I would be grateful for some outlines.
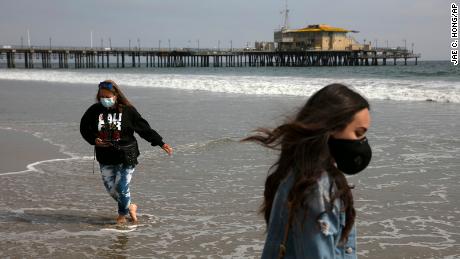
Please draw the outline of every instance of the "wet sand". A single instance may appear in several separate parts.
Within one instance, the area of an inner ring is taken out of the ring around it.
[[[69,157],[59,152],[59,147],[46,142],[30,133],[4,129],[0,129],[0,174],[11,173],[28,170],[27,166],[30,164],[46,160],[64,158]]]

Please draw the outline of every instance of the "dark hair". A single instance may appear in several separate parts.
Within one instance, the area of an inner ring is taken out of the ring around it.
[[[101,88],[112,92],[117,98],[117,100],[115,106],[118,112],[121,112],[124,106],[132,106],[132,105],[125,95],[121,90],[119,86],[112,80],[105,80],[102,82],[111,83],[112,85],[112,89],[109,89],[105,87],[99,87],[98,90],[96,97],[96,99],[99,103],[100,99],[99,95]]]
[[[366,99],[356,92],[341,84],[331,84],[321,89],[310,97],[306,103],[297,114],[295,118],[291,119],[274,129],[260,128],[255,131],[256,135],[250,136],[242,140],[255,142],[272,149],[280,150],[280,155],[278,160],[270,169],[265,183],[264,200],[260,210],[264,215],[266,223],[268,224],[274,198],[280,183],[290,172],[295,173],[295,182],[288,196],[288,203],[292,211],[301,208],[305,210],[304,206],[309,194],[317,185],[317,181],[324,171],[328,172],[336,185],[338,190],[332,200],[339,198],[343,201],[346,215],[346,223],[340,241],[345,242],[353,226],[355,218],[355,212],[351,190],[343,173],[334,166],[334,160],[329,152],[328,142],[331,134],[336,131],[344,129],[353,119],[355,114],[364,109],[369,109],[369,104]]]

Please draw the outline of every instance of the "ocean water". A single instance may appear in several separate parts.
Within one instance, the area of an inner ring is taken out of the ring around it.
[[[406,66],[401,64],[397,65],[358,67],[333,67],[275,68],[271,67],[217,68],[152,68],[69,70],[49,70],[33,69],[26,72],[22,69],[10,70],[0,68],[0,79],[93,84],[104,78],[111,78],[125,86],[190,90],[198,90],[227,93],[258,95],[275,95],[308,96],[322,87],[333,82],[340,82],[354,87],[370,99],[406,101],[428,101],[460,103],[460,85],[458,81],[460,77],[460,69],[445,61],[422,61],[416,66],[410,63]]]
[[[237,142],[259,126],[276,126],[299,108],[313,92],[331,82],[342,82],[354,87],[368,97],[372,106],[372,127],[368,135],[374,154],[370,166],[362,173],[349,179],[355,185],[354,196],[357,209],[358,251],[360,258],[460,258],[460,252],[460,104],[459,71],[447,62],[420,62],[418,66],[342,68],[228,68],[58,70],[0,70],[0,130],[24,132],[58,147],[65,157],[33,162],[27,167],[18,171],[0,172],[3,191],[0,200],[0,257],[65,258],[258,258],[265,240],[265,223],[257,211],[262,200],[264,182],[268,169],[276,160],[276,153],[251,144]],[[132,182],[132,198],[139,206],[140,225],[115,226],[116,205],[106,193],[97,171],[93,174],[92,150],[79,135],[79,121],[83,113],[94,101],[98,82],[108,78],[116,80],[141,113],[176,150],[172,158],[140,139],[141,157]]]

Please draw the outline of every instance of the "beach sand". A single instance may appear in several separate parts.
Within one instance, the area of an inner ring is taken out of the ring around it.
[[[276,153],[252,144],[244,144],[237,142],[258,126],[275,126],[305,102],[306,97],[284,96],[257,96],[177,90],[125,87],[125,92],[141,113],[175,150],[175,154],[169,158],[159,147],[153,147],[139,138],[141,155],[131,186],[133,201],[139,205],[139,225],[115,226],[116,204],[105,191],[98,173],[92,174],[92,147],[83,141],[79,133],[79,121],[84,111],[94,102],[95,85],[88,85],[0,80],[0,127],[10,127],[21,132],[39,132],[41,137],[63,146],[63,150],[73,158],[37,165],[41,173],[33,171],[24,174],[1,176],[3,192],[0,200],[0,257],[59,258],[195,258],[259,258],[265,239],[265,222],[257,212],[262,200],[264,182],[269,168],[276,160]],[[373,150],[373,159],[368,169],[348,180],[356,185],[354,196],[357,209],[358,253],[362,258],[458,258],[460,254],[460,185],[460,131],[460,105],[448,103],[377,101],[371,100],[373,122],[368,137]],[[39,152],[33,152],[21,162],[4,161],[11,169],[20,169],[29,161],[51,158],[56,154],[37,157]],[[13,141],[21,149],[28,149],[29,141]]]
[[[37,162],[46,160],[64,158],[68,157],[68,156],[60,152],[58,146],[48,143],[41,139],[32,135],[33,134],[12,130],[0,129],[0,174],[16,172],[27,170],[27,165]]]

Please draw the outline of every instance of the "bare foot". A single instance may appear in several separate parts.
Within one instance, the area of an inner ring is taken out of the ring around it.
[[[129,213],[131,217],[133,223],[137,223],[138,222],[137,213],[137,205],[133,203],[131,205],[130,203],[129,209]]]
[[[117,224],[122,224],[126,223],[126,217],[123,215],[119,215],[116,220]]]

